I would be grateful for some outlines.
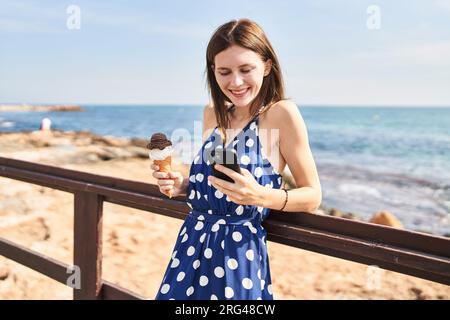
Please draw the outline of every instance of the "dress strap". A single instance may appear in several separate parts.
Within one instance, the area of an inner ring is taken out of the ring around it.
[[[254,117],[251,121],[251,122],[256,121],[256,125],[259,125],[259,117],[262,112],[265,108],[266,106],[264,105],[260,107],[258,111]]]
[[[259,123],[258,119],[261,112],[265,107],[265,105],[264,105],[260,107],[257,112],[245,126],[240,131],[226,147],[225,145],[225,141],[222,140],[222,147],[225,149],[232,144],[235,139],[243,132],[255,121],[256,121],[256,123],[257,127]],[[230,111],[230,109],[234,108],[234,105],[230,107],[229,106],[228,111]],[[218,127],[217,125],[215,129],[219,128]]]
[[[264,105],[260,107],[255,115],[249,122],[249,124],[258,119],[260,114],[263,112],[261,111],[265,109],[265,105]]]

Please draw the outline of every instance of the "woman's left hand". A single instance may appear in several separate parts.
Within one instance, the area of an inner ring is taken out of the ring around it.
[[[219,164],[215,164],[215,169],[223,173],[233,179],[234,183],[230,182],[211,176],[207,178],[215,188],[224,194],[228,196],[231,201],[237,204],[246,205],[264,206],[264,196],[266,188],[260,185],[249,171],[243,168],[240,169],[242,174],[236,172]]]

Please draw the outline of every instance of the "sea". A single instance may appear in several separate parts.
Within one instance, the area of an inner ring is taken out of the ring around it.
[[[311,148],[317,167],[322,187],[323,198],[322,206],[356,214],[364,220],[368,220],[374,213],[384,210],[391,212],[402,222],[407,229],[443,235],[450,235],[450,108],[416,107],[337,107],[301,106],[299,110],[306,124]],[[43,118],[50,118],[53,129],[77,131],[87,130],[97,134],[120,137],[148,139],[153,132],[164,132],[173,142],[183,162],[190,163],[201,145],[202,116],[203,107],[199,105],[82,105],[84,112],[0,112],[0,132],[12,132],[37,130]]]

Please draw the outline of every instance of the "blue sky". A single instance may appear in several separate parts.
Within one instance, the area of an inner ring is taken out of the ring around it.
[[[288,96],[300,105],[399,105],[450,106],[450,0],[342,1],[313,0],[309,1],[266,1],[258,0],[202,1],[45,1],[0,0],[0,102],[47,103],[146,104],[205,104],[208,100],[204,76],[204,56],[207,43],[214,29],[231,19],[246,17],[255,20],[263,27],[279,56],[286,84]],[[72,3],[81,9],[81,29],[68,30],[66,8]],[[371,5],[378,5],[381,14],[380,29],[370,31],[366,24],[369,15],[366,9]]]

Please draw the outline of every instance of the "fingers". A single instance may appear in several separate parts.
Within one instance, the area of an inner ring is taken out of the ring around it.
[[[159,166],[155,165],[156,164],[151,164],[150,168],[153,170],[152,176],[156,179],[166,179],[168,178],[168,174],[164,172],[159,172]]]
[[[160,186],[160,191],[164,193],[168,193],[167,192],[174,189],[173,186],[169,185],[167,186]]]
[[[246,176],[250,176],[254,177],[253,176],[247,169],[243,168],[241,168],[241,171],[242,175]]]
[[[229,189],[225,188],[218,184],[214,182],[212,182],[215,188],[224,194],[228,196],[230,200],[236,203],[239,203],[239,200],[241,196],[240,194]],[[216,180],[217,182],[217,179]]]
[[[182,179],[183,177],[181,173],[179,172],[169,172],[169,174],[168,174],[170,179]]]
[[[169,179],[169,177],[168,173],[162,172],[154,171],[152,174],[153,177],[157,179]]]
[[[175,187],[180,185],[184,178],[180,172],[161,172],[157,170],[161,169],[156,164],[151,164],[150,168],[153,170],[152,175],[156,180],[157,178],[157,183],[161,192],[167,196],[172,197],[175,191]]]
[[[157,182],[158,185],[161,186],[172,186],[174,185],[174,181],[171,179],[158,179]]]
[[[150,167],[150,168],[155,171],[152,174],[152,176],[156,179],[177,179],[182,180],[183,178],[182,174],[179,172],[171,172],[165,173],[167,172],[161,172],[157,170],[159,170],[159,166],[152,164]]]
[[[235,192],[239,190],[236,186],[235,183],[229,182],[222,179],[211,176],[209,176],[208,179],[213,185],[217,190],[217,186],[219,186],[222,188]]]
[[[242,175],[224,166],[219,164],[215,164],[214,168],[219,171],[225,174],[231,178],[236,182],[243,182],[246,180],[244,180]]]
[[[153,164],[149,167],[153,170],[152,176],[157,179],[167,179],[169,178],[169,174],[165,172],[161,172],[157,170],[159,170],[159,166]]]
[[[160,187],[160,192],[170,197],[173,196],[174,192],[174,190],[173,186],[164,186]]]

